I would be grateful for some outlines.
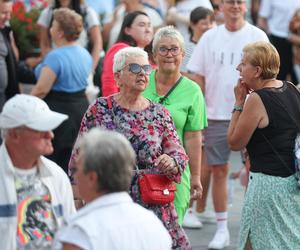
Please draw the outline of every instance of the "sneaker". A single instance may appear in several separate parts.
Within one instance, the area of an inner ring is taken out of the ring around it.
[[[209,243],[208,248],[211,249],[222,249],[230,245],[230,241],[229,231],[228,230],[222,231],[224,230],[217,230],[216,234],[214,236],[213,240]]]
[[[199,220],[204,223],[212,223],[212,224],[216,223],[216,217],[215,212],[211,211],[205,211],[201,213],[196,212],[196,214]]]
[[[183,227],[189,228],[196,229],[202,228],[203,225],[202,224],[198,219],[196,215],[195,215],[193,210],[190,208],[189,208],[186,213],[183,220]]]

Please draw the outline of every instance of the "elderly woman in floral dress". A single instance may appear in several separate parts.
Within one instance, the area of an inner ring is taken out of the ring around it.
[[[184,232],[177,222],[177,216],[173,202],[162,205],[156,205],[146,204],[141,197],[138,181],[138,176],[141,172],[162,174],[176,182],[180,182],[181,175],[186,167],[188,158],[183,148],[180,143],[175,127],[168,111],[161,104],[156,104],[145,98],[141,94],[147,86],[151,69],[148,59],[147,53],[141,49],[136,47],[127,47],[119,51],[114,58],[113,70],[116,81],[120,88],[120,92],[114,95],[103,98],[98,98],[95,103],[90,106],[82,120],[79,137],[93,127],[100,127],[120,132],[127,137],[135,151],[137,156],[137,165],[139,169],[139,174],[136,170],[129,192],[133,200],[146,208],[151,210],[160,218],[172,237],[173,244],[172,249],[191,249],[190,244]],[[75,145],[70,163],[71,174],[79,149],[79,145]],[[114,178],[113,173],[111,178]]]

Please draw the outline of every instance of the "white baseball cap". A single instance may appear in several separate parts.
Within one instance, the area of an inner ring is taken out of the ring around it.
[[[23,126],[39,131],[47,131],[52,130],[59,126],[62,122],[68,118],[68,116],[54,111],[50,110],[47,104],[41,99],[37,97],[29,95],[23,94],[18,94],[13,97],[6,102],[0,115],[0,128],[13,128]]]

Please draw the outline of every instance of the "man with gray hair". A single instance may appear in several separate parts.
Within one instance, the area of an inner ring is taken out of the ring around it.
[[[87,250],[94,249],[100,249],[145,250],[149,249],[162,250],[171,249],[171,239],[169,234],[159,219],[150,211],[133,202],[127,191],[129,188],[135,163],[135,153],[130,143],[123,135],[116,132],[101,130],[98,128],[93,128],[79,139],[80,149],[75,165],[75,179],[77,183],[79,192],[87,205],[80,209],[78,213],[70,218],[57,234],[53,249],[83,249]]]
[[[67,116],[50,110],[44,101],[36,97],[22,94],[15,96],[6,102],[0,115],[0,128],[2,129],[3,143],[0,148],[0,235],[1,249],[5,250],[20,249],[18,250],[33,249],[50,249],[56,231],[67,216],[75,212],[72,190],[68,177],[58,165],[42,156],[51,154],[53,150],[51,141],[53,137],[53,130],[68,118]]]

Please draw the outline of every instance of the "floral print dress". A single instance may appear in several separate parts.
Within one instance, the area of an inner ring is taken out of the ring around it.
[[[168,177],[179,184],[181,175],[187,165],[188,158],[183,148],[180,143],[175,127],[168,110],[161,105],[150,102],[150,104],[146,109],[139,111],[133,111],[123,108],[115,101],[114,96],[106,98],[98,98],[88,109],[83,118],[80,129],[78,139],[80,139],[81,135],[94,127],[98,127],[116,131],[122,133],[129,140],[137,155],[137,164],[139,172],[156,173],[160,173],[160,170],[154,165],[154,161],[162,154],[166,154],[175,159],[179,166],[179,173]],[[135,171],[129,192],[133,200],[144,207],[153,211],[161,220],[171,235],[172,241],[172,249],[192,249],[187,237],[183,230],[177,221],[177,215],[173,203],[162,205],[151,205],[143,203],[140,193],[138,183],[138,172]],[[70,165],[69,164],[71,176],[72,176],[72,168],[79,151],[79,149],[76,142],[71,158]],[[108,103],[108,99],[111,104],[111,108]]]

